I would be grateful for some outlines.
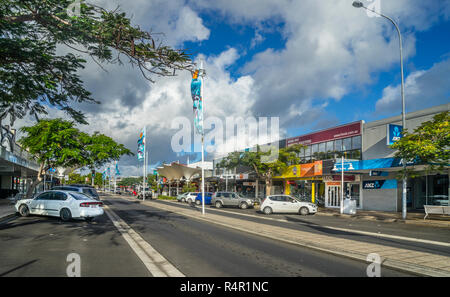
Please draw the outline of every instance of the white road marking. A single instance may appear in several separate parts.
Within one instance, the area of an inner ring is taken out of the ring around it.
[[[362,231],[352,229],[348,229],[329,226],[317,225],[319,227],[337,231],[341,231],[345,232],[358,234],[377,237],[384,238],[394,239],[413,242],[442,246],[446,247],[450,247],[450,243],[429,240],[400,236],[385,234]],[[269,217],[250,215],[251,214],[246,214],[210,208],[210,210],[219,212],[235,214],[235,215],[251,217],[261,219],[282,222],[293,223],[290,221],[285,219],[267,218]],[[297,222],[296,223],[307,226],[312,224]],[[175,204],[177,202],[166,201]]]
[[[152,275],[156,277],[184,277],[183,274],[160,254],[147,242],[137,233],[106,205],[104,204],[105,212],[133,250],[141,260]]]

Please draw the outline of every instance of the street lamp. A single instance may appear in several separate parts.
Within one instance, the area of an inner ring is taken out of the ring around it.
[[[363,8],[387,19],[394,25],[398,33],[399,39],[400,56],[401,76],[401,87],[402,109],[402,121],[403,131],[406,129],[405,111],[404,84],[403,58],[402,49],[402,39],[400,29],[396,23],[393,19],[374,10],[365,7],[361,1],[354,1],[352,5],[356,8]],[[403,168],[402,192],[402,219],[406,219],[406,179],[406,165],[405,160],[402,160]]]

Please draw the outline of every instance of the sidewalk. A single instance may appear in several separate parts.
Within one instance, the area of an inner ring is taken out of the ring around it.
[[[450,276],[450,257],[426,252],[422,252],[382,245],[335,237],[328,235],[316,234],[309,232],[289,229],[281,227],[240,219],[218,215],[208,212],[203,216],[196,208],[181,208],[165,204],[157,203],[153,201],[140,201],[140,203],[160,209],[215,224],[241,231],[301,246],[336,255],[367,262],[368,255],[372,253],[377,253],[381,258],[382,266],[409,272],[419,275],[428,276]],[[133,200],[123,196],[118,198]]]
[[[0,199],[0,220],[9,219],[7,218],[15,216],[15,214],[14,201],[9,199]]]
[[[335,217],[352,218],[375,221],[394,222],[402,222],[408,224],[423,225],[427,226],[440,227],[450,227],[450,216],[440,215],[431,215],[424,220],[425,213],[420,213],[414,212],[407,213],[407,219],[403,221],[401,212],[387,212],[377,211],[357,210],[355,215],[341,214],[339,208],[328,208],[320,207],[316,215],[337,216]]]

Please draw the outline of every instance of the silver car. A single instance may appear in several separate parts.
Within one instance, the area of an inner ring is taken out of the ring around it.
[[[241,197],[238,193],[232,192],[216,192],[212,197],[211,204],[215,206],[216,208],[220,208],[226,206],[238,207],[242,209],[246,209],[250,207],[253,207],[255,201],[253,199]]]

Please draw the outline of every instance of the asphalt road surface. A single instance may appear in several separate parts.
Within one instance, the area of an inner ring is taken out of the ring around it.
[[[366,263],[319,252],[207,223],[155,208],[118,198],[105,198],[104,202],[124,221],[157,251],[186,276],[243,276],[366,276]],[[32,216],[25,218],[20,217],[0,224],[0,276],[65,276],[68,265],[67,256],[71,253],[79,253],[81,261],[81,276],[151,276],[151,274],[105,214],[90,224],[84,221],[61,222],[58,218]],[[381,267],[381,276],[407,276],[409,274]]]

